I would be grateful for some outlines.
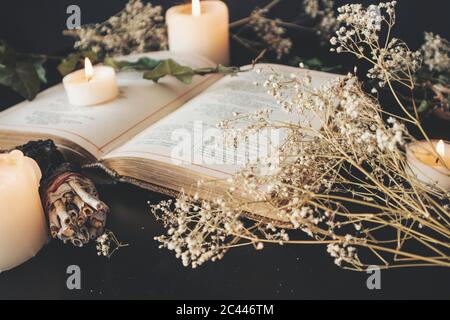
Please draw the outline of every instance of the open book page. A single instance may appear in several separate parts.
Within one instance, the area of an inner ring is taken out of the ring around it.
[[[5,132],[17,132],[17,136],[23,136],[25,141],[36,137],[56,137],[73,142],[83,148],[97,159],[107,152],[123,143],[150,125],[174,110],[205,89],[221,77],[216,75],[201,77],[195,77],[191,85],[186,85],[173,78],[165,78],[156,84],[142,78],[142,72],[119,72],[117,78],[120,92],[120,96],[113,101],[100,105],[85,107],[70,106],[62,83],[39,94],[36,99],[30,102],[25,102],[0,113],[0,141],[5,137]],[[196,55],[174,54],[167,52],[157,52],[144,55],[154,59],[162,59],[171,58],[182,64],[194,67],[209,67],[214,65],[209,61]],[[123,58],[131,61],[136,60],[143,55],[134,55]]]
[[[262,86],[256,86],[255,82],[263,82],[269,74],[252,72],[242,73],[235,77],[224,77],[206,90],[200,95],[190,101],[176,111],[154,124],[120,147],[105,156],[104,159],[109,159],[123,157],[148,159],[170,165],[180,166],[202,176],[220,179],[228,177],[237,171],[247,161],[271,156],[277,140],[282,142],[282,133],[273,131],[264,133],[236,150],[223,144],[223,131],[217,128],[217,124],[222,120],[231,118],[234,113],[250,113],[266,108],[274,110],[272,118],[282,121],[301,121],[320,129],[320,124],[317,118],[311,114],[307,114],[301,119],[295,119],[281,110],[274,98],[270,96]],[[338,76],[336,75],[313,71],[309,71],[314,85],[319,86]],[[286,74],[304,72],[296,68],[277,65],[260,65],[264,69],[274,69],[278,72]]]

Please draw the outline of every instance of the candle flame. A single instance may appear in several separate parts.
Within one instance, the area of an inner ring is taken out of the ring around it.
[[[201,11],[200,0],[192,0],[192,15],[195,16],[199,16],[201,15]]]
[[[84,72],[85,70],[85,76],[88,81],[94,76],[94,70],[91,62],[89,58],[86,57],[85,60],[85,64],[84,62],[85,67]]]
[[[446,156],[445,155],[445,145],[443,140],[440,140],[437,144],[436,149],[437,153],[442,157]]]

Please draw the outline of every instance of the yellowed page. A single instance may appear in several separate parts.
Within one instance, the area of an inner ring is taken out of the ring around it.
[[[20,134],[27,133],[34,133],[40,136],[56,136],[72,141],[85,149],[95,157],[99,158],[104,154],[125,142],[138,133],[177,108],[196,95],[221,77],[215,76],[195,77],[191,85],[186,85],[173,78],[165,78],[156,84],[142,78],[142,72],[118,72],[118,82],[120,93],[120,97],[113,101],[100,105],[84,107],[71,106],[68,101],[62,84],[57,85],[39,94],[35,100],[21,103],[5,111],[0,113],[0,131],[16,131]],[[131,61],[143,56],[147,56],[156,59],[171,58],[182,64],[189,65],[193,67],[206,67],[214,65],[204,58],[193,55],[180,55],[167,52],[157,52],[148,54],[128,56],[124,58]]]
[[[299,121],[307,123],[316,128],[320,128],[320,124],[317,118],[311,114],[307,114],[301,119],[296,119],[282,111],[274,99],[266,91],[262,86],[256,86],[254,82],[263,82],[267,75],[253,72],[243,73],[236,77],[226,77],[220,80],[196,97],[168,116],[148,128],[125,144],[105,156],[104,159],[119,157],[133,157],[159,161],[179,166],[212,178],[225,178],[236,172],[247,161],[274,155],[268,140],[275,143],[272,147],[276,148],[276,143],[282,140],[282,133],[272,131],[251,141],[237,151],[232,148],[225,148],[222,140],[223,132],[216,127],[221,120],[232,118],[233,113],[250,113],[265,108],[274,110],[272,117],[282,121]],[[332,74],[310,71],[312,77],[313,85],[319,86],[339,76]],[[276,65],[262,65],[263,68],[272,68],[279,72],[287,74],[294,72],[298,73],[299,69],[291,67]],[[191,148],[186,148],[182,141],[187,141]]]

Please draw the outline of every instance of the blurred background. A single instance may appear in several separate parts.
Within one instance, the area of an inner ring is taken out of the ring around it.
[[[67,17],[66,10],[69,5],[75,4],[81,7],[81,24],[101,22],[122,9],[128,0],[2,0],[0,7],[0,39],[4,40],[19,52],[36,53],[63,56],[68,54],[73,48],[74,39],[62,35],[66,22]],[[450,32],[448,16],[450,9],[450,1],[442,0],[399,0],[397,8],[398,22],[395,31],[395,36],[401,38],[413,49],[418,49],[423,42],[423,31],[430,31],[439,34],[445,38],[450,38]],[[328,52],[328,44],[321,47],[319,39],[313,32],[291,31],[289,35],[294,43],[293,54],[303,58],[319,57],[328,65],[344,65],[348,71],[353,70],[354,60]],[[225,0],[230,9],[230,20],[235,21],[243,17],[248,16],[252,9],[266,5],[271,0]],[[295,17],[300,10],[303,0],[285,0],[274,8],[271,15],[288,20]],[[232,64],[240,65],[249,63],[255,54],[232,40]],[[21,100],[20,96],[0,86],[0,110],[12,105]],[[50,61],[47,69],[49,73],[49,86],[62,79]],[[362,3],[366,5],[380,3],[376,0],[335,0],[336,7],[346,3]],[[165,10],[172,5],[187,1],[153,0],[152,4],[161,5]],[[281,61],[288,64],[290,61]]]

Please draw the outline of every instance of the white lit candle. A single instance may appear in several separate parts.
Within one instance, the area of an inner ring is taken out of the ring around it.
[[[85,68],[71,73],[64,77],[63,82],[70,104],[80,106],[86,106],[100,104],[115,99],[119,92],[117,85],[115,70],[111,67],[107,66],[93,66],[87,57],[85,60]]]
[[[450,191],[450,142],[438,141],[432,141],[432,147],[428,141],[419,141],[412,143],[407,146],[407,159],[411,173],[424,183],[430,185],[436,185],[445,190]]]
[[[16,150],[8,154],[0,154],[0,161],[0,272],[8,270],[28,260],[36,254],[48,240],[48,234],[46,221],[40,199],[38,190],[41,177],[41,172],[36,162],[32,159],[24,156],[22,152]]]
[[[208,58],[217,64],[228,65],[229,61],[229,15],[227,5],[221,1],[205,1],[193,0],[191,4],[179,5],[171,8],[167,11],[166,18],[168,27],[169,47],[172,52],[186,52],[198,54]]]

